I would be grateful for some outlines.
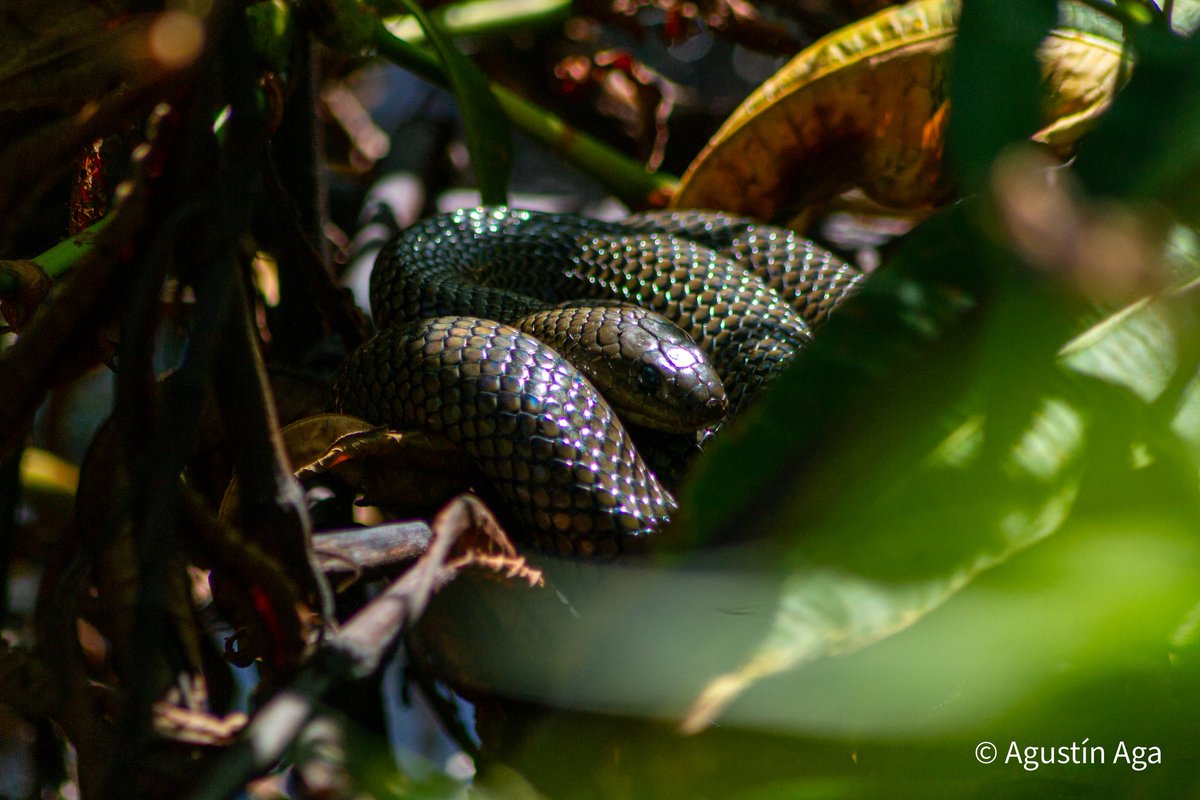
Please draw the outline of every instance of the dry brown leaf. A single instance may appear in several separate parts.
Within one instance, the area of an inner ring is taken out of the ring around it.
[[[722,209],[770,220],[803,220],[800,213],[855,187],[872,200],[895,208],[932,207],[952,198],[953,188],[944,168],[943,149],[949,106],[946,80],[951,46],[957,29],[958,3],[945,0],[922,0],[884,11],[827,36],[803,51],[742,103],[687,170],[672,201],[673,207]],[[1123,60],[1119,44],[1074,30],[1052,31],[1040,53],[1049,91],[1046,112],[1051,124],[1036,136],[1063,156],[1110,101]]]
[[[324,455],[334,441],[341,437],[351,433],[371,430],[375,427],[355,417],[338,414],[320,414],[304,418],[285,426],[281,431],[290,462],[296,466],[298,476],[303,476],[305,468]],[[230,484],[222,501],[219,514],[220,520],[228,522],[235,519],[240,495],[238,482],[235,478]]]
[[[334,441],[321,456],[303,463],[297,474],[301,477],[331,471],[348,484],[362,490],[364,504],[386,506],[399,516],[428,516],[478,480],[474,468],[451,443],[435,435],[417,431],[400,433],[372,428],[350,432]]]
[[[235,712],[223,717],[179,707],[165,702],[155,703],[153,711],[153,725],[155,733],[159,736],[179,743],[204,746],[224,746],[232,743],[238,734],[246,725],[247,717],[244,713]]]
[[[447,562],[447,567],[458,570],[470,566],[478,566],[509,581],[520,579],[532,587],[544,586],[544,578],[541,570],[528,564],[520,554],[502,526],[488,507],[473,495],[462,495],[446,506],[434,521],[434,530],[439,535],[446,535],[446,529],[456,530],[455,558]]]
[[[329,413],[307,417],[284,427],[281,431],[289,457],[301,480],[323,473],[332,473],[364,494],[363,504],[386,506],[400,516],[428,516],[465,489],[474,480],[474,470],[448,441],[422,432],[391,433],[352,416]],[[221,505],[220,518],[227,521],[234,519],[239,497],[237,480],[231,482]]]

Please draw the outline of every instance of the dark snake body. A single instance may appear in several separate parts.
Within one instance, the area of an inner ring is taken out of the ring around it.
[[[617,300],[649,308],[676,322],[707,354],[724,384],[730,411],[737,414],[810,340],[810,321],[817,324],[858,283],[859,272],[791,232],[712,214],[650,214],[617,224],[564,215],[485,207],[428,219],[385,245],[371,278],[372,308],[381,332],[350,356],[335,389],[339,408],[377,423],[430,429],[447,436],[477,461],[539,546],[564,553],[600,556],[631,548],[664,523],[675,509],[674,500],[642,461],[624,427],[588,381],[553,349],[504,323],[546,310],[546,304],[578,299]],[[737,262],[697,238],[740,256]]]

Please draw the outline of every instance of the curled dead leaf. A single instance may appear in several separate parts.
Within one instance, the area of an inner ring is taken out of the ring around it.
[[[299,477],[330,471],[363,493],[363,504],[385,506],[399,516],[430,516],[477,480],[474,469],[451,443],[437,436],[421,432],[392,432],[378,429],[348,433],[333,442],[326,453],[298,470]]]
[[[454,551],[457,556],[447,562],[447,567],[457,569],[475,565],[508,581],[520,580],[532,587],[545,585],[541,570],[527,563],[493,514],[482,501],[472,495],[465,494],[456,498],[443,509],[434,520],[433,527],[436,534],[442,536],[453,535],[456,539]]]
[[[356,417],[339,414],[320,414],[302,419],[284,427],[282,433],[289,457],[300,475],[306,468],[324,455],[335,441],[347,435],[372,430],[376,427]]]
[[[420,432],[389,432],[355,417],[339,414],[318,414],[299,420],[282,428],[284,443],[297,475],[302,480],[322,474],[332,474],[364,494],[363,504],[386,506],[400,516],[430,516],[467,486],[473,471],[457,450],[448,441]],[[240,491],[236,480],[230,484],[221,506],[221,520],[232,520],[236,511]]]
[[[353,417],[337,414],[319,414],[303,418],[285,426],[281,432],[290,461],[297,466],[297,472],[303,474],[303,468],[322,456],[333,442],[340,437],[350,433],[369,430],[373,428],[370,424]],[[235,478],[228,486],[220,508],[219,516],[222,521],[235,520],[240,494],[238,482]]]
[[[943,156],[949,109],[947,78],[950,52],[957,28],[959,4],[950,0],[921,0],[883,11],[825,37],[800,53],[742,103],[688,168],[672,201],[673,207],[720,209],[803,226],[810,211],[855,187],[870,200],[895,208],[934,207],[952,198],[954,189]],[[1120,44],[1087,32],[1055,29],[1039,51],[1047,89],[1045,112],[1048,125],[1034,137],[1046,143],[1057,155],[1064,156],[1111,100],[1124,61]]]

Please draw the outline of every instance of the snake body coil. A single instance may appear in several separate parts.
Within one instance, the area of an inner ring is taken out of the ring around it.
[[[653,310],[679,325],[706,352],[723,385],[730,411],[737,413],[810,339],[808,318],[817,323],[857,283],[857,271],[794,234],[712,214],[649,215],[622,225],[572,216],[483,207],[425,220],[389,242],[380,254],[371,281],[372,308],[381,332],[351,356],[336,385],[337,404],[345,411],[395,427],[426,427],[449,437],[475,459],[540,546],[591,556],[625,549],[662,525],[674,509],[674,501],[643,462],[618,418],[583,375],[546,344],[506,324],[540,315],[575,341],[583,336],[584,325],[561,321],[581,313],[591,320],[593,338],[608,341],[610,350],[636,349],[646,337],[622,340],[595,309],[581,308],[581,300],[621,301]],[[690,399],[697,413],[725,405],[669,341],[648,343],[662,369],[684,372],[682,397]],[[702,239],[745,258],[741,264],[694,240]],[[573,309],[551,310],[548,304],[572,301]],[[689,423],[694,429],[713,422],[711,417]]]
[[[470,317],[446,316],[402,324],[379,333],[350,356],[339,385],[340,405],[371,421],[434,430],[455,442],[482,468],[539,546],[565,553],[606,555],[659,527],[675,508],[674,501],[640,459],[624,427],[586,379],[562,357],[541,342],[501,323]]]

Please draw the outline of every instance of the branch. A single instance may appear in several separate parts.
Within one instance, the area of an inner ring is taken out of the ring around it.
[[[275,695],[254,717],[239,740],[228,752],[191,800],[224,800],[237,794],[248,780],[267,771],[280,760],[314,714],[321,696],[336,684],[358,679],[374,672],[394,646],[403,630],[416,622],[433,594],[452,580],[471,559],[451,560],[456,545],[471,531],[497,531],[495,520],[479,500],[466,494],[455,500],[433,521],[431,545],[422,557],[387,589],[352,617],[340,631],[327,637],[290,688]]]
[[[668,174],[651,172],[644,166],[584,132],[570,126],[560,118],[502,86],[492,82],[491,88],[501,106],[516,126],[581,170],[595,178],[624,202],[635,207],[664,205],[677,183],[677,178]],[[440,86],[447,87],[448,82],[436,58],[427,52],[393,35],[384,24],[380,23],[371,32],[371,43],[384,58]]]

